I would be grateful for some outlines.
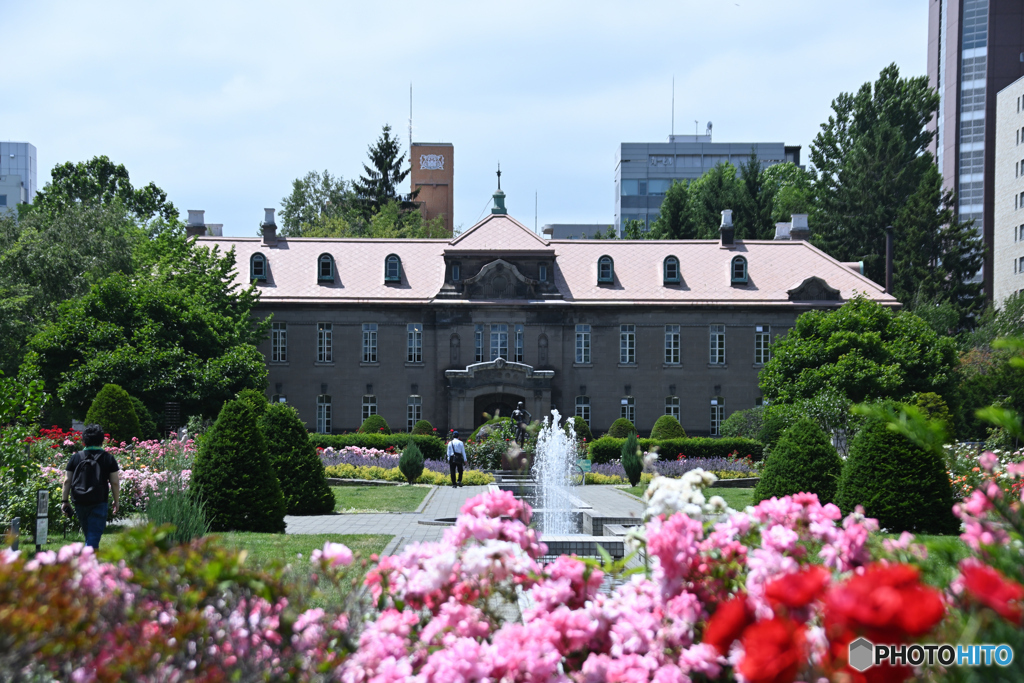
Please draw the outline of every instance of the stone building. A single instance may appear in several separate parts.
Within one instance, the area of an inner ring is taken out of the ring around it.
[[[260,347],[268,362],[270,397],[293,404],[311,429],[322,432],[354,431],[368,414],[381,414],[394,430],[409,430],[418,419],[427,419],[442,433],[451,427],[466,432],[482,422],[484,413],[508,415],[520,400],[535,419],[556,408],[564,415],[580,415],[600,434],[618,417],[629,418],[646,434],[661,414],[675,414],[690,435],[717,435],[720,423],[730,412],[759,405],[758,371],[769,358],[771,342],[787,331],[802,312],[816,308],[835,308],[858,292],[891,307],[899,303],[861,273],[859,264],[842,264],[806,242],[806,217],[796,217],[795,225],[781,224],[775,241],[734,241],[730,211],[724,212],[720,241],[544,240],[504,211],[504,195],[499,189],[490,215],[456,238],[424,240],[279,238],[269,208],[262,238],[200,237],[202,243],[236,251],[239,286],[255,282],[261,295],[258,312],[273,315],[271,337]]]

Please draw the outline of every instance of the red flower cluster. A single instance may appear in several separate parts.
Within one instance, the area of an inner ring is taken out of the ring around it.
[[[996,569],[980,563],[965,563],[960,566],[964,587],[973,600],[992,609],[1006,620],[1019,625],[1024,621],[1024,610],[1021,603],[1024,598],[1024,586],[1006,577]]]

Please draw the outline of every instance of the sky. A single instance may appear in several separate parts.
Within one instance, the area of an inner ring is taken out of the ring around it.
[[[906,77],[926,74],[927,0],[692,0],[629,2],[348,2],[290,1],[61,2],[0,0],[0,27],[7,66],[0,103],[0,140],[31,143],[37,147],[40,188],[55,165],[105,155],[126,167],[136,188],[155,181],[180,210],[204,209],[207,223],[224,223],[224,235],[255,235],[265,207],[279,208],[294,180],[315,169],[355,180],[384,124],[393,126],[407,152],[410,82],[413,88],[413,140],[454,144],[454,226],[468,230],[490,206],[499,161],[509,214],[531,227],[548,223],[612,223],[615,155],[620,142],[664,142],[672,129],[672,83],[675,78],[675,132],[686,135],[712,121],[715,142],[778,142],[802,146],[803,161],[837,94],[854,91],[893,62]]]

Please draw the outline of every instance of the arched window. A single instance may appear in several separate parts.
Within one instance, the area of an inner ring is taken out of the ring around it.
[[[317,281],[335,282],[335,265],[333,257],[329,254],[325,253],[319,256],[317,270],[318,274]]]
[[[732,259],[731,266],[731,282],[734,284],[746,284],[748,280],[747,260],[741,256],[737,256]]]
[[[265,256],[261,253],[254,253],[250,260],[250,280],[261,281],[267,281],[267,261]]]
[[[386,257],[385,268],[385,282],[401,282],[401,262],[399,256],[392,254]]]
[[[614,280],[614,270],[613,261],[610,256],[601,256],[598,262],[598,283],[612,283]]]
[[[663,263],[663,281],[665,284],[680,283],[680,271],[678,258],[674,256],[667,256]]]

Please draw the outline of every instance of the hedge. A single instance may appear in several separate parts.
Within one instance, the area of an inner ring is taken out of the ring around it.
[[[642,451],[648,452],[657,445],[660,460],[676,460],[679,456],[711,458],[728,456],[736,451],[740,457],[750,456],[755,460],[760,460],[763,456],[763,444],[757,441],[741,438],[719,438],[693,437],[689,438],[660,440],[648,439],[638,439]],[[621,450],[625,440],[606,436],[589,443],[589,458],[595,463],[603,463],[618,459],[621,455]]]
[[[405,433],[387,435],[383,434],[369,434],[353,433],[340,435],[309,434],[310,441],[316,448],[325,448],[330,447],[336,450],[350,446],[366,448],[374,448],[382,450],[393,447],[397,450],[403,450],[410,439],[414,440],[426,460],[447,460],[447,446],[445,441],[438,437],[422,435],[412,435]]]
[[[387,469],[377,466],[358,466],[347,464],[329,466],[325,468],[326,475],[331,478],[372,480],[402,482],[407,480],[398,467]],[[469,486],[480,486],[494,483],[494,477],[487,473],[476,470],[465,470],[462,484]],[[442,486],[451,484],[449,475],[429,470],[424,470],[415,483]]]

